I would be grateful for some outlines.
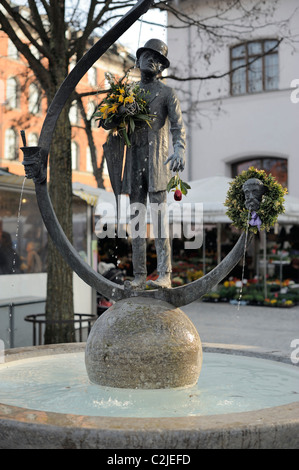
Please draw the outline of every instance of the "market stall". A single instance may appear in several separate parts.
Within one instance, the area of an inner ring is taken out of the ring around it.
[[[204,227],[202,241],[202,248],[195,250],[186,250],[182,239],[173,238],[174,264],[174,277],[178,282],[188,282],[197,276],[204,274],[218,264],[233,246],[239,235],[239,231],[232,226],[230,220],[226,214],[227,209],[224,205],[231,178],[220,176],[216,176],[189,182],[191,188],[180,202],[174,201],[172,191],[168,195],[168,206],[175,204],[181,207],[181,211],[171,212],[171,224],[182,220],[182,213],[186,224],[186,213],[190,214],[190,226],[194,221],[192,213],[182,209],[188,205],[202,204],[202,221]],[[295,235],[299,225],[299,199],[286,194],[285,199],[285,213],[278,216],[278,222],[269,233],[262,232],[256,236],[248,250],[246,264],[246,275],[252,278],[257,276],[266,279],[270,277],[276,277],[282,282],[287,278],[291,278],[293,269],[293,278],[298,270],[297,255],[299,259],[299,249],[296,251],[296,239],[299,243],[299,236]],[[100,217],[107,202],[115,207],[115,199],[113,193],[101,192],[98,201],[95,211],[96,216]],[[122,195],[122,222],[129,223],[129,198]],[[239,264],[232,275],[240,278],[241,264]],[[115,224],[115,211],[111,220]],[[152,248],[150,250],[151,259],[154,255]],[[148,209],[148,220],[150,223],[150,214]],[[177,213],[177,219],[173,216]]]

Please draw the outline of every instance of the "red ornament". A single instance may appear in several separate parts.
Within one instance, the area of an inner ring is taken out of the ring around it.
[[[174,198],[176,201],[180,201],[182,198],[182,194],[181,190],[177,189],[176,190],[174,194]]]

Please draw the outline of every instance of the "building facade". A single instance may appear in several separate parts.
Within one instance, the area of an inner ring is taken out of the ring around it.
[[[256,2],[243,2],[243,10],[230,6],[230,2],[195,0],[176,0],[175,4],[180,12],[191,16],[195,25],[189,28],[169,28],[168,33],[169,54],[174,73],[181,77],[201,77],[201,79],[175,83],[184,108],[189,150],[185,173],[189,181],[217,175],[233,177],[251,165],[272,173],[287,188],[290,195],[299,197],[298,173],[299,167],[297,136],[299,121],[299,106],[295,87],[299,85],[299,48],[297,43],[299,18],[298,2],[294,0],[263,2],[263,7],[252,15],[244,15]],[[175,15],[169,15],[169,24],[176,27],[179,23]]]
[[[38,145],[39,136],[47,111],[47,102],[25,61],[6,35],[0,31],[0,339],[4,341],[6,347],[26,346],[32,344],[32,325],[24,322],[24,314],[43,312],[47,293],[47,249],[48,237],[37,204],[32,180],[24,180],[23,154],[21,150],[22,142],[20,131],[25,129],[27,145],[32,146]],[[97,183],[93,171],[88,141],[83,119],[76,102],[73,102],[69,114],[72,131],[72,172],[74,199],[73,197],[73,245],[78,252],[93,268],[97,270],[97,240],[93,241],[92,227],[93,221],[92,204],[89,193],[85,199],[81,190],[74,190],[76,183],[80,183],[79,187],[96,187]],[[99,91],[107,88],[104,72],[108,71],[116,76],[123,76],[124,72],[134,65],[134,60],[121,45],[115,44],[93,66],[82,79],[75,90],[79,93],[87,94],[82,99],[86,115],[89,120],[103,97]],[[74,273],[74,312],[91,313],[95,311],[95,292]],[[102,146],[107,138],[107,132],[98,126],[94,118],[91,122],[93,136],[97,153],[97,166],[101,167],[103,155]],[[104,185],[106,189],[111,190],[109,177],[104,164],[103,173]],[[14,314],[15,328],[9,326],[12,301],[15,306]],[[75,65],[71,63],[70,69]]]
[[[40,132],[47,110],[47,103],[41,92],[39,87],[25,61],[10,40],[4,33],[0,31],[0,167],[14,174],[24,175],[24,169],[22,163],[23,155],[20,149],[22,142],[20,136],[20,129],[26,129],[27,145],[37,145]],[[82,99],[87,118],[90,119],[104,95],[96,92],[106,89],[105,72],[109,71],[117,76],[122,76],[125,70],[129,69],[134,64],[134,60],[122,46],[115,45],[98,61],[89,70],[79,83],[76,92],[83,93],[93,92],[90,96],[86,96]],[[77,103],[73,102],[70,111],[70,121],[72,128],[72,159],[73,181],[95,187],[97,186],[96,180],[93,174],[90,150],[82,116]],[[107,137],[107,132],[102,128],[98,128],[96,120],[91,121],[94,141],[96,147],[98,168],[101,164],[103,156],[102,146]],[[104,186],[110,190],[110,181],[104,164],[103,172]],[[71,63],[70,69],[75,66]]]

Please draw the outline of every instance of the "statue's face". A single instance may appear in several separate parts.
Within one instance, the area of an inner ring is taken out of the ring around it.
[[[265,190],[264,185],[254,181],[255,180],[248,180],[243,186],[243,190],[245,197],[245,207],[250,211],[256,211],[259,209],[261,200]]]
[[[163,67],[159,54],[154,51],[148,50],[144,50],[141,54],[139,58],[139,67],[141,71],[141,72],[148,73],[152,75],[156,75],[163,70]]]

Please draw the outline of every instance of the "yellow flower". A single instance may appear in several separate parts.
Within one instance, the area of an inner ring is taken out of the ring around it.
[[[119,105],[118,103],[114,103],[108,110],[107,112],[110,113],[116,113],[117,111],[117,109]]]
[[[106,111],[109,107],[110,106],[106,104],[100,107],[100,112],[102,113]]]
[[[124,104],[129,103],[133,103],[134,101],[134,97],[131,95],[127,97],[124,99]]]
[[[118,90],[120,94],[123,94],[121,95],[125,94],[125,89],[123,88],[119,88]]]
[[[124,96],[122,95],[118,95],[118,102],[123,103],[124,99]]]
[[[102,113],[103,117],[103,119],[106,119],[108,115],[109,104],[108,106],[107,104],[100,107],[100,112]]]

